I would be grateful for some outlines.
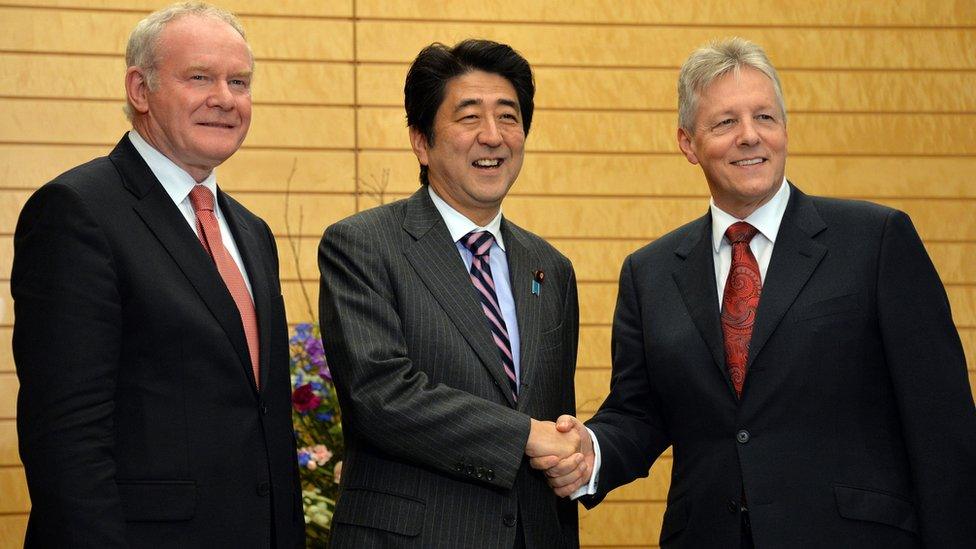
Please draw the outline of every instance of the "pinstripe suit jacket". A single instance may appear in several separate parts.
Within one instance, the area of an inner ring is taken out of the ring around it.
[[[506,391],[507,382],[476,294],[460,256],[425,187],[409,198],[358,214],[327,228],[319,248],[321,276],[320,311],[326,350],[341,403],[347,448],[341,493],[334,518],[333,547],[514,547],[517,527],[523,530],[527,547],[578,547],[576,503],[555,498],[541,473],[530,469],[523,454],[532,418],[550,420],[575,411],[574,378],[578,330],[578,309],[575,276],[570,261],[541,239],[505,220],[502,224],[521,339],[521,386],[517,406]],[[531,281],[535,270],[543,270],[546,278],[539,295],[531,294]]]

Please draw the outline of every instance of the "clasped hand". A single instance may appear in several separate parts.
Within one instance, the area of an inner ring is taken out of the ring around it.
[[[559,497],[569,496],[589,481],[594,461],[592,441],[588,432],[583,425],[574,416],[562,415],[554,422],[532,420],[530,432],[525,454],[530,458],[530,465],[534,468],[545,472],[548,484]]]

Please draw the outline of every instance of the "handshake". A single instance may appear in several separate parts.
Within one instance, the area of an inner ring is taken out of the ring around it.
[[[548,484],[559,497],[568,497],[582,486],[588,483],[594,466],[594,454],[592,440],[588,431],[574,416],[564,415],[558,418],[556,422],[531,420],[531,427],[525,453],[530,459],[530,465],[534,468],[545,472]]]

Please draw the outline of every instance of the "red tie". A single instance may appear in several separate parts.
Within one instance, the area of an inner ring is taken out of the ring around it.
[[[732,246],[732,261],[723,296],[721,319],[723,328],[726,365],[737,396],[741,398],[749,351],[749,347],[762,287],[758,264],[749,246],[750,241],[758,232],[756,228],[745,222],[737,222],[729,227],[725,234]]]
[[[259,386],[259,350],[257,320],[252,299],[239,268],[222,243],[220,230],[214,212],[214,196],[205,186],[197,184],[190,192],[190,201],[196,213],[198,233],[202,245],[215,262],[216,267],[239,310],[248,347],[256,386]]]

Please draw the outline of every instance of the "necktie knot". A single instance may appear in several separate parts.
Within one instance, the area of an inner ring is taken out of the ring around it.
[[[748,244],[754,236],[758,233],[758,229],[746,222],[738,222],[731,225],[727,230],[725,234],[731,244],[744,243]]]
[[[489,231],[474,231],[463,237],[463,243],[474,256],[486,256],[494,241],[494,237]]]
[[[189,197],[194,210],[198,212],[202,210],[210,211],[214,211],[214,198],[212,192],[204,186],[200,184],[196,184],[190,192]]]

